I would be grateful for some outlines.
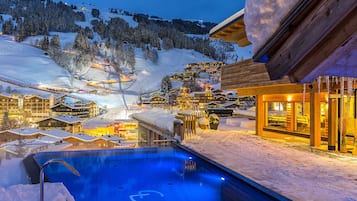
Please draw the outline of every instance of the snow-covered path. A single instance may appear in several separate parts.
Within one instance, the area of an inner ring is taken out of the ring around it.
[[[209,131],[199,131],[197,138],[187,140],[183,143],[189,147],[210,158],[243,175],[293,200],[326,201],[330,200],[357,201],[357,157],[326,153],[317,153],[305,148],[297,148],[297,147],[308,146],[296,143],[281,143],[257,136],[258,135],[252,135],[250,130],[216,131],[211,130]]]

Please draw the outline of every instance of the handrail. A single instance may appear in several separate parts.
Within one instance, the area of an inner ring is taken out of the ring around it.
[[[80,176],[80,173],[72,166],[63,160],[59,159],[52,159],[47,161],[41,166],[40,171],[40,201],[44,201],[44,168],[50,164],[53,163],[60,163],[62,164],[75,175],[78,176]]]

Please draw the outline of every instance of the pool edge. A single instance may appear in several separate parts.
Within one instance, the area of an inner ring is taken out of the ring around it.
[[[211,159],[184,145],[178,143],[172,142],[173,145],[185,150],[186,151],[190,152],[199,157],[203,160],[221,169],[225,172],[235,177],[240,180],[265,194],[266,194],[275,199],[282,201],[292,201],[292,200],[281,194],[264,186],[253,180],[237,172],[232,170],[217,162]]]

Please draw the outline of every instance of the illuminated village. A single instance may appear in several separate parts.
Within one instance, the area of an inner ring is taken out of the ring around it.
[[[68,3],[38,0],[38,5],[19,0],[18,5],[7,8],[7,0],[0,14],[0,153],[0,200],[131,200],[190,200],[201,201],[270,200],[357,200],[357,54],[356,42],[357,34],[357,3],[353,1],[293,1],[282,4],[256,0],[248,0],[229,17],[216,23],[176,19],[170,20],[144,14],[132,13],[116,8],[102,9],[91,3],[80,2]],[[58,24],[27,14],[27,8],[37,9],[49,16],[57,16]],[[33,20],[39,20],[47,26],[43,30]],[[66,17],[56,13],[62,9]]]

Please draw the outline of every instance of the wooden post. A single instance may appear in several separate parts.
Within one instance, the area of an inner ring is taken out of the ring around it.
[[[287,130],[291,132],[295,131],[294,130],[294,123],[295,125],[294,116],[294,112],[293,105],[295,105],[291,102],[288,102],[287,104],[286,115],[287,123],[286,121],[287,125]]]
[[[354,145],[352,153],[353,155],[357,155],[357,89],[355,89],[354,94]]]
[[[261,95],[256,95],[256,133],[257,135],[261,135],[263,134],[264,120],[264,111],[263,96]]]
[[[331,98],[329,99],[328,108],[328,150],[336,150],[336,143],[338,126],[337,107],[337,99],[335,98]]]
[[[319,93],[315,93],[315,92],[311,84],[310,99],[310,145],[315,147],[319,147],[321,142],[321,133],[320,129],[321,125],[320,120],[320,98]]]

